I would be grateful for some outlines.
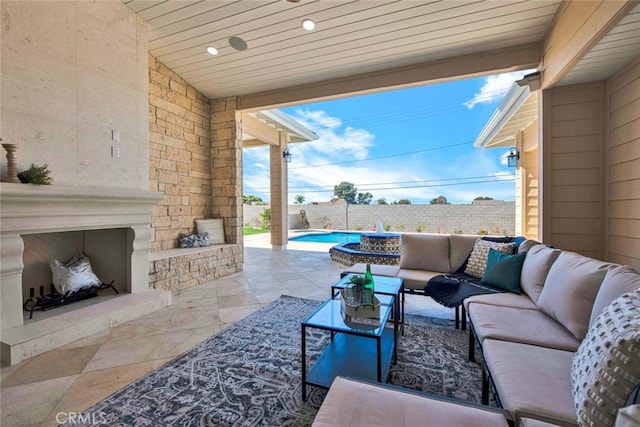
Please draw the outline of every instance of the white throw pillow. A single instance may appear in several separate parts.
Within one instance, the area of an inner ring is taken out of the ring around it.
[[[572,390],[577,417],[579,424],[587,426],[612,426],[616,418],[617,411],[626,401],[640,377],[640,290],[635,290],[616,299],[598,316],[575,354],[572,364],[571,372]]]
[[[465,270],[465,274],[479,279],[483,277],[486,267],[489,249],[493,249],[506,254],[513,254],[515,247],[515,243],[499,243],[481,239],[477,240],[471,253]]]
[[[208,233],[208,239],[210,244],[224,244],[225,242],[223,220],[221,219],[200,219],[195,221],[198,234]]]
[[[89,258],[84,253],[80,252],[70,260],[64,264],[57,260],[50,261],[50,265],[52,272],[53,283],[58,293],[63,295],[69,292],[76,292],[82,289],[93,286],[98,286],[102,283],[92,270]]]

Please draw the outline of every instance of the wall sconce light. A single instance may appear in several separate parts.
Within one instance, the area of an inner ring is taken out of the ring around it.
[[[515,167],[517,166],[517,162],[519,159],[519,154],[518,149],[514,147],[510,149],[510,153],[507,156],[507,166],[510,167]]]
[[[292,155],[287,148],[283,153],[283,157],[287,163],[291,163]]]

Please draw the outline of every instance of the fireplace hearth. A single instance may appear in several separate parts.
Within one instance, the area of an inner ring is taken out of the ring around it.
[[[0,231],[1,235],[0,292],[0,352],[2,362],[12,364],[128,320],[170,304],[170,292],[148,289],[148,273],[151,233],[150,227],[152,207],[163,198],[162,194],[129,189],[61,186],[57,185],[43,186],[3,183],[0,189]],[[51,277],[44,267],[52,259],[69,259],[69,251],[83,250],[91,257],[94,270],[99,278],[106,276],[98,271],[109,269],[110,280],[115,278],[115,287],[122,294],[95,298],[98,302],[87,305],[78,302],[79,309],[54,309],[43,319],[30,321],[23,311],[23,305],[30,295],[29,287],[49,286]]]

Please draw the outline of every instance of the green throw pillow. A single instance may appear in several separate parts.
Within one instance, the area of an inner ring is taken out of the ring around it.
[[[505,290],[514,293],[521,294],[520,279],[522,267],[526,256],[526,252],[522,252],[514,255],[508,255],[493,249],[489,249],[486,268],[481,283]]]

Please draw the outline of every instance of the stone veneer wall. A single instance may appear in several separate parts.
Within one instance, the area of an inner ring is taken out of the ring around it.
[[[346,206],[316,205],[289,205],[289,211],[291,228],[297,228],[293,220],[299,215],[300,210],[305,210],[311,229],[342,229],[372,231],[377,221],[391,225],[389,232],[416,232],[421,225],[422,232],[435,233],[452,233],[457,229],[466,234],[477,234],[482,228],[490,234],[515,235],[515,203],[502,201],[475,201],[469,204],[431,205],[348,205],[348,228],[346,222]],[[270,205],[244,205],[244,223],[253,226],[260,226],[261,222],[260,213]]]
[[[242,237],[243,198],[242,191],[243,186],[242,179],[242,131],[241,116],[237,109],[237,97],[212,100],[211,128],[212,132],[212,156],[215,160],[212,183],[213,211],[214,217],[223,218],[225,234],[226,243],[242,243]]]
[[[210,126],[210,102],[206,97],[197,91],[178,75],[151,55],[149,55],[150,182],[149,190],[163,192],[166,198],[155,207],[152,218],[153,237],[152,244],[152,251],[171,249],[178,247],[177,238],[179,233],[192,234],[195,230],[195,219],[211,217],[212,209],[211,181],[212,173]]]
[[[149,268],[149,287],[173,291],[198,285],[242,270],[243,254],[235,224],[241,224],[241,186],[236,188],[238,180],[232,178],[242,169],[236,158],[241,158],[241,148],[235,140],[235,135],[242,135],[235,120],[235,104],[233,100],[228,102],[230,109],[226,112],[227,100],[210,101],[178,75],[155,58],[149,54],[150,186],[150,190],[164,193],[166,198],[155,207],[152,218],[153,237]],[[179,233],[195,233],[195,219],[224,217],[226,244],[194,249],[179,249],[177,239]],[[240,195],[240,216],[232,208],[236,192]]]
[[[214,279],[226,276],[237,272],[242,264],[243,252],[241,245],[217,245],[208,248],[188,249],[178,249],[153,253],[151,255],[149,279],[151,288],[174,291],[199,285]]]

